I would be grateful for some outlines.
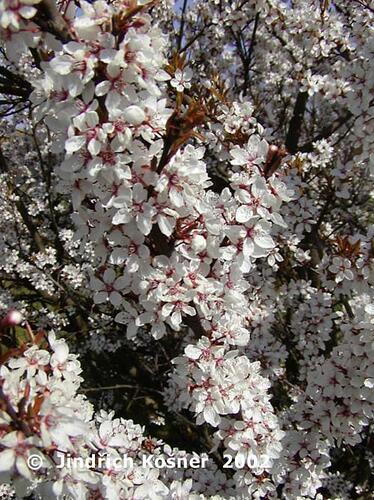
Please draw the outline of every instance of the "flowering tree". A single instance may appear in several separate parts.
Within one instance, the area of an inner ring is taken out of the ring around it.
[[[2,118],[0,150],[1,220],[1,293],[0,464],[4,495],[41,498],[178,499],[369,498],[373,491],[371,426],[374,398],[373,286],[374,232],[372,224],[373,126],[373,8],[369,0],[235,1],[109,1],[0,0],[1,59],[0,84]]]

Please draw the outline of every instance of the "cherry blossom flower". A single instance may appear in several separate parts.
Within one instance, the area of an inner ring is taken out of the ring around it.
[[[190,68],[186,68],[182,70],[178,69],[177,69],[174,76],[170,81],[171,86],[175,88],[178,92],[183,92],[185,88],[186,89],[187,89],[191,88],[191,84],[190,81],[192,78],[192,72]]]
[[[119,306],[122,301],[122,296],[120,292],[126,288],[130,283],[130,277],[125,275],[117,277],[115,272],[113,268],[109,268],[105,270],[103,275],[102,280],[94,277],[91,278],[91,287],[97,292],[94,296],[94,300],[96,304],[100,304],[108,300],[115,306]]]

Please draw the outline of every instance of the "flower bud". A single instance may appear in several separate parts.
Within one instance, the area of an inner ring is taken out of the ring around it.
[[[123,115],[125,120],[129,123],[136,126],[136,125],[140,125],[145,120],[146,116],[144,112],[140,107],[135,105],[131,105],[125,109]]]
[[[194,251],[197,253],[204,251],[206,248],[206,241],[204,237],[200,235],[194,235],[192,239],[191,245]]]
[[[5,317],[1,320],[1,326],[4,328],[9,328],[14,327],[20,324],[23,320],[24,319],[22,314],[18,311],[14,309],[10,310],[9,310]]]

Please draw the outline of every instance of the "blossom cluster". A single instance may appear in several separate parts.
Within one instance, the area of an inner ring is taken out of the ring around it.
[[[4,484],[12,484],[19,499],[31,494],[39,495],[43,498],[58,498],[62,496],[77,499],[87,498],[89,494],[100,495],[104,498],[134,498],[138,499],[155,498],[184,499],[194,484],[204,492],[200,481],[215,482],[228,492],[227,478],[220,477],[216,467],[205,458],[206,467],[191,478],[186,470],[172,472],[166,477],[166,470],[144,466],[156,459],[165,464],[171,458],[185,457],[192,460],[192,455],[177,449],[172,449],[161,441],[145,436],[143,428],[132,421],[114,417],[114,412],[101,411],[95,414],[91,403],[79,391],[82,380],[80,363],[76,354],[71,354],[65,340],[56,338],[54,331],[46,337],[44,332],[38,332],[33,338],[32,346],[23,344],[1,367],[0,374],[1,433],[0,444],[0,476]],[[13,310],[3,319],[2,324],[12,326],[22,321],[21,314]],[[79,460],[79,466],[68,466],[74,457]],[[95,467],[89,467],[91,457],[95,457]],[[32,333],[30,326],[26,324],[28,331]],[[197,498],[206,498],[202,495]]]

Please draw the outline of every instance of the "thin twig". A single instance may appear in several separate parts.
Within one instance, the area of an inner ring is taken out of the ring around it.
[[[135,390],[139,391],[140,390],[147,392],[151,392],[155,393],[159,395],[163,395],[162,391],[158,391],[158,390],[147,387],[139,387],[138,385],[124,384],[115,384],[117,385],[103,386],[87,388],[80,388],[81,392],[86,393],[103,391],[108,390],[129,389]]]
[[[177,47],[178,51],[180,51],[182,42],[184,29],[185,21],[185,14],[188,2],[188,0],[184,0],[182,9],[180,27],[179,32],[177,40]]]

